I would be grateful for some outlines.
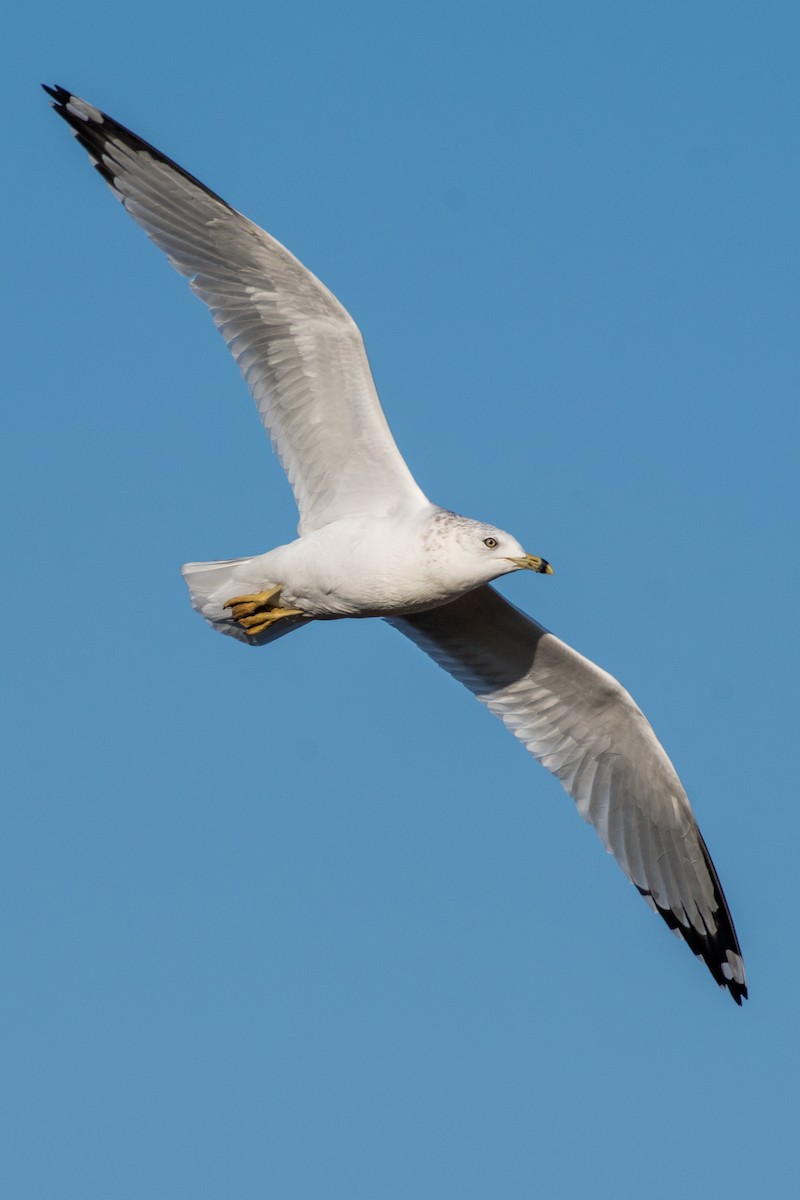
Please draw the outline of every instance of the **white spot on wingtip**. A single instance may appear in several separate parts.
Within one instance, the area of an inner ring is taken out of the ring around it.
[[[733,981],[744,986],[745,977],[743,961],[740,956],[730,951],[726,951],[726,957],[727,961],[721,964],[721,971],[726,980]]]
[[[103,122],[103,117],[101,112],[89,104],[78,97],[71,95],[66,107],[67,111],[81,120],[86,120],[101,123]]]

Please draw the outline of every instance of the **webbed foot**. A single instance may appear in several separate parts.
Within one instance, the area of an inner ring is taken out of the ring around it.
[[[237,596],[224,603],[223,607],[231,610],[232,617],[244,630],[250,636],[257,636],[276,622],[289,616],[305,616],[301,609],[290,607],[281,607],[273,603],[281,593],[282,585],[278,585],[269,590],[260,593]]]

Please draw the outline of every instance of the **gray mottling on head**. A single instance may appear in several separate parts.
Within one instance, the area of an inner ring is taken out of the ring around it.
[[[452,544],[455,535],[459,532],[465,532],[475,527],[477,523],[452,511],[438,507],[428,520],[423,536],[423,543],[427,551],[432,554],[440,552],[443,547]]]
[[[453,533],[473,533],[484,528],[484,523],[443,508],[437,508],[429,519],[425,537],[435,541],[453,537]],[[486,524],[485,528],[491,532],[495,528]]]

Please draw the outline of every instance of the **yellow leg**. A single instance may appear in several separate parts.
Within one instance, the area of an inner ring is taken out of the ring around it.
[[[277,600],[282,589],[282,584],[267,591],[255,594],[237,596],[224,603],[224,608],[230,608],[233,617],[241,626],[249,636],[256,636],[279,620],[287,617],[305,615],[300,609],[289,607],[280,607],[272,602]]]

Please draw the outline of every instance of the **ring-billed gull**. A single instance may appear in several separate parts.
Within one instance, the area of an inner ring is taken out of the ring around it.
[[[293,488],[300,514],[297,540],[259,556],[183,566],[193,605],[215,629],[251,645],[262,645],[315,619],[382,616],[473,692],[558,779],[637,889],[739,1003],[748,995],[740,949],[721,885],[678,776],[645,717],[619,682],[506,601],[489,585],[492,580],[521,568],[552,575],[546,559],[527,553],[510,534],[431,504],[418,487],[394,442],[377,397],[358,327],[332,294],[280,244],[168,158],[97,109],[60,87],[46,89],[58,114],[64,118],[115,195],[209,308],[245,379]]]

